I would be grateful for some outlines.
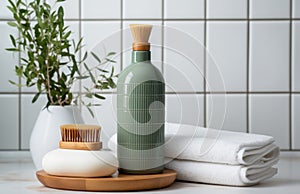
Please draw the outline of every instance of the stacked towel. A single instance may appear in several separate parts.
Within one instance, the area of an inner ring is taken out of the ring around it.
[[[244,186],[256,184],[277,174],[277,169],[273,167],[279,161],[279,148],[274,144],[274,140],[271,136],[242,133],[211,129],[188,125],[170,123],[166,123],[166,142],[164,146],[166,159],[166,167],[170,169],[176,170],[178,174],[177,179],[187,181],[226,185],[240,186]],[[117,136],[114,134],[109,143],[109,148],[116,151]]]

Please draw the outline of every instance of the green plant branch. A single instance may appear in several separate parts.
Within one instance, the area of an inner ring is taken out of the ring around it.
[[[88,56],[87,52],[81,60],[77,61],[75,57],[76,53],[83,47],[81,37],[77,43],[73,39],[69,38],[72,33],[64,23],[64,11],[62,7],[55,10],[44,0],[36,0],[29,3],[25,0],[18,0],[15,2],[8,0],[9,4],[8,8],[16,21],[9,21],[7,25],[16,28],[20,31],[20,36],[10,35],[12,48],[7,48],[8,51],[23,53],[26,56],[21,58],[21,66],[15,65],[15,71],[18,76],[26,80],[26,86],[31,87],[36,86],[38,91],[31,102],[35,102],[41,93],[46,92],[48,101],[46,107],[53,105],[58,105],[63,106],[78,102],[89,107],[92,103],[86,103],[82,101],[80,94],[75,96],[71,91],[72,85],[77,81],[83,79],[87,79],[92,81],[93,85],[90,91],[94,89],[99,91],[107,89],[115,88],[115,84],[113,79],[118,75],[114,75],[113,68],[111,72],[98,67],[108,62],[116,63],[108,57],[116,53],[112,52],[107,54],[102,63],[99,57],[93,53],[91,55],[100,63],[96,67],[90,68],[86,65],[86,71],[82,74],[79,70],[79,65],[84,64]],[[93,97],[104,100],[103,96],[90,92],[89,97]],[[92,73],[95,69],[101,80],[96,80]],[[63,70],[66,67],[70,72],[65,74]],[[55,4],[63,1],[65,0],[56,0]],[[10,82],[18,86],[21,86],[11,81]],[[36,21],[35,25],[31,21]]]

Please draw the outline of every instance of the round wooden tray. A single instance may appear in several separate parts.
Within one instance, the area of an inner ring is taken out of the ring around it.
[[[172,170],[166,169],[163,173],[159,174],[143,175],[134,175],[120,174],[115,177],[88,178],[84,178],[66,177],[49,175],[44,171],[37,171],[36,175],[39,181],[44,185],[48,187],[59,189],[71,190],[90,191],[134,191],[156,189],[163,188],[171,185],[175,181],[176,177],[176,172]]]

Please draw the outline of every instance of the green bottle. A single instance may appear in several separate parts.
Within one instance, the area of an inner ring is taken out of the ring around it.
[[[119,168],[122,173],[135,174],[147,174],[162,173],[164,168],[164,154],[163,150],[164,138],[165,108],[165,86],[163,77],[159,70],[151,63],[151,58],[150,45],[148,42],[152,26],[150,25],[130,25],[134,39],[132,55],[132,63],[120,73],[117,85],[117,111],[118,129],[117,133],[118,139],[118,152]]]

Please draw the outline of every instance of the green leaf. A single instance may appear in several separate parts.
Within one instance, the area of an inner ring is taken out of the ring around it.
[[[18,27],[18,24],[15,22],[10,21],[6,23],[8,24],[8,25],[12,27]]]
[[[107,57],[111,56],[116,54],[116,52],[109,52],[107,55]]]
[[[101,63],[101,61],[99,57],[93,52],[91,52],[92,56],[100,63]]]
[[[37,82],[37,88],[39,92],[42,92],[42,82],[43,81],[39,80]]]
[[[75,57],[75,55],[71,55],[71,59],[73,63],[73,65],[71,71],[71,77],[73,77],[74,76],[76,72],[80,75],[80,74],[77,64]]]
[[[93,118],[94,118],[94,114],[90,107],[88,106],[86,106],[86,107]]]
[[[68,52],[61,52],[61,55],[64,56],[70,56],[70,53]]]
[[[89,78],[89,76],[77,76],[76,79],[85,79]]]
[[[51,102],[48,95],[47,96],[48,101],[46,105],[43,109],[43,110],[47,108],[48,110],[48,108],[51,104]]]
[[[72,32],[70,31],[66,33],[63,37],[65,39],[66,39],[70,36]]]
[[[99,104],[93,103],[95,104],[91,104],[91,106],[101,106],[103,104]]]
[[[23,75],[23,66],[15,66],[15,70],[16,74],[18,77],[22,77]]]
[[[82,46],[81,43],[82,45],[83,38],[79,38],[81,39],[79,40],[76,47],[75,48],[75,52],[77,53]]]
[[[112,77],[114,73],[114,66],[112,66],[112,68],[111,72],[110,77]]]
[[[105,73],[109,73],[109,71],[99,68],[95,68],[101,72]]]
[[[95,93],[94,96],[99,99],[103,100],[107,99],[105,97]]]
[[[112,79],[111,78],[107,79],[108,82],[110,87],[113,88],[117,87],[116,86],[116,85]]]
[[[10,37],[12,43],[14,47],[16,47],[16,43],[15,39],[11,34]]]
[[[17,8],[13,1],[12,0],[8,0],[8,1],[12,7],[16,10]]]
[[[84,65],[85,68],[88,72],[91,79],[94,84],[96,84],[96,81],[92,73],[86,64],[85,62]]]
[[[69,103],[71,103],[73,98],[73,94],[71,93],[68,94],[68,98],[69,100],[68,99]]]
[[[83,88],[88,92],[91,93],[89,89],[88,88],[84,86]]]
[[[92,93],[87,93],[85,96],[85,97],[90,98],[94,97],[93,96]]]
[[[67,77],[65,73],[63,71],[61,74],[61,79],[65,82],[66,82],[68,78]]]
[[[20,52],[20,49],[16,48],[6,48],[7,51]]]
[[[35,103],[37,99],[38,99],[41,93],[37,93],[32,100],[32,103]]]
[[[14,85],[20,85],[15,82],[11,80],[7,80],[10,81],[8,82]]]
[[[87,59],[88,55],[88,53],[86,51],[82,60],[83,61],[85,61]]]
[[[104,58],[109,62],[115,63],[117,62],[113,60],[108,58]]]
[[[63,21],[64,14],[64,10],[62,6],[61,5],[58,9],[58,16],[59,20]],[[62,24],[63,26],[63,23]]]

